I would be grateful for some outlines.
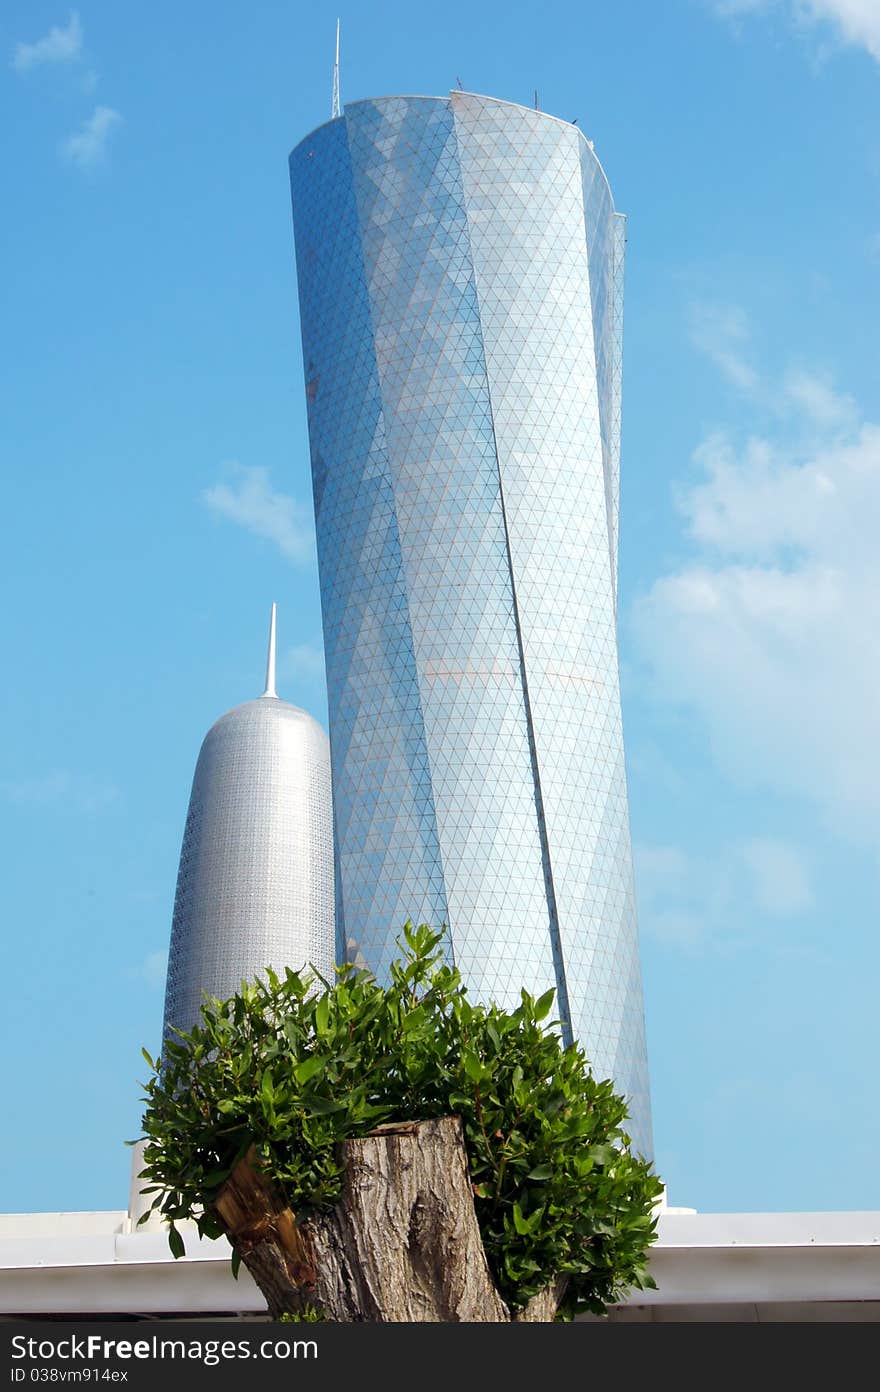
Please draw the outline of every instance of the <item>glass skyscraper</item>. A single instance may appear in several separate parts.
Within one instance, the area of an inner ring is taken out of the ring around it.
[[[353,103],[297,146],[290,161],[328,683],[336,860],[337,952],[384,974],[405,919],[448,925],[448,949],[474,996],[516,1006],[522,985],[535,994],[554,986],[566,1033],[581,1042],[597,1074],[611,1076],[630,1099],[634,1141],[651,1152],[650,1111],[618,681],[616,599],[624,226],[590,142],[572,125],[528,108],[457,91],[447,98],[395,97]]]

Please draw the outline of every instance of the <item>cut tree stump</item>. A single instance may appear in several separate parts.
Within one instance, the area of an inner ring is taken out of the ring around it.
[[[234,1169],[213,1205],[234,1247],[264,1295],[272,1318],[316,1306],[328,1320],[339,1322],[496,1322],[553,1320],[565,1283],[555,1279],[513,1318],[492,1282],[477,1223],[461,1123],[457,1116],[419,1122],[389,1124],[364,1137],[341,1143],[342,1193],[336,1207],[301,1224],[257,1167],[253,1147]]]

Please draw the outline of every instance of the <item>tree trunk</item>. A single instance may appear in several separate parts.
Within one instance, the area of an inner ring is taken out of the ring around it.
[[[496,1290],[489,1271],[476,1218],[461,1124],[455,1116],[435,1120],[387,1125],[362,1138],[342,1142],[343,1183],[341,1197],[335,1208],[298,1225],[292,1212],[256,1168],[253,1150],[235,1167],[214,1205],[233,1245],[266,1298],[271,1317],[300,1313],[307,1306],[315,1306],[332,1322],[508,1322],[513,1317]],[[513,1318],[523,1321],[553,1320],[565,1283],[556,1279]]]

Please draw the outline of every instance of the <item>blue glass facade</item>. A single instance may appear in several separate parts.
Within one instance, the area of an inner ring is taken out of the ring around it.
[[[611,1075],[630,1098],[634,1140],[650,1152],[650,1112],[619,697],[615,618],[619,458],[623,227],[593,149],[575,127],[526,108],[456,91],[450,98],[389,98],[355,103],[297,146],[290,161],[328,683],[336,851],[338,952],[384,974],[405,919],[449,925],[449,950],[474,995],[515,1006],[521,985],[536,993],[556,986],[562,1015],[600,1075]]]

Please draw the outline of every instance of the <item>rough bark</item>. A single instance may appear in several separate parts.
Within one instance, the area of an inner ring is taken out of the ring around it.
[[[314,1304],[333,1322],[509,1322],[512,1316],[495,1288],[489,1271],[476,1218],[460,1119],[450,1117],[384,1126],[365,1137],[342,1144],[343,1189],[336,1207],[301,1224],[256,1167],[253,1150],[238,1164],[215,1202],[215,1209],[241,1259],[264,1294],[273,1319]],[[520,1321],[553,1320],[565,1282],[554,1281],[514,1317]]]
[[[539,1292],[520,1310],[513,1317],[515,1322],[545,1322],[553,1320],[567,1285],[567,1277],[561,1275]]]

